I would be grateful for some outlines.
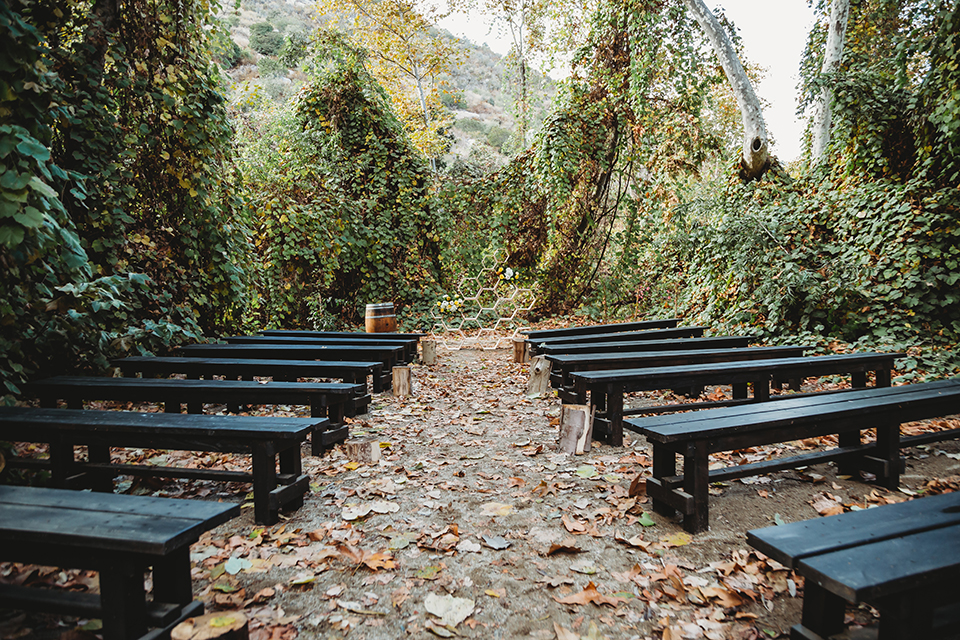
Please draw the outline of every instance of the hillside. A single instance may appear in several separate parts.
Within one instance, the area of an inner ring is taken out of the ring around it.
[[[224,53],[217,58],[229,79],[232,102],[241,110],[259,109],[291,97],[306,77],[290,57],[284,48],[307,43],[310,36],[327,18],[318,19],[312,3],[300,1],[260,0],[243,0],[238,9],[226,4],[221,15],[222,23],[230,41],[223,44]],[[504,58],[485,45],[477,45],[467,39],[456,38],[444,30],[442,36],[455,42],[464,53],[461,63],[454,66],[449,75],[439,79],[444,92],[442,101],[449,110],[453,123],[448,133],[453,142],[441,164],[451,168],[459,160],[470,167],[472,172],[484,172],[505,162],[510,153],[519,146],[513,138],[514,122],[510,92],[511,77]],[[531,107],[531,131],[536,130],[551,107],[555,88],[552,80],[534,70],[530,75]],[[266,23],[273,29],[264,33]]]

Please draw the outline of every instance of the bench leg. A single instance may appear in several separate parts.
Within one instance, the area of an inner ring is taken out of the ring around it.
[[[50,442],[49,447],[49,452],[51,464],[51,473],[53,486],[59,488],[67,488],[67,481],[71,476],[75,462],[75,453],[73,443]]]
[[[748,399],[748,383],[733,383],[732,386],[732,391],[733,399]]]
[[[900,427],[899,422],[891,425],[877,426],[876,455],[884,464],[884,474],[878,474],[877,482],[889,490],[895,490],[899,488],[899,480],[901,469],[900,454],[899,431]]]
[[[164,401],[164,413],[181,413],[181,404],[179,399],[168,399]]]
[[[761,402],[767,402],[770,398],[770,381],[762,380],[751,383],[753,388],[753,395],[754,401]]]
[[[108,446],[103,444],[88,444],[88,458],[90,463],[110,464],[111,460],[110,450]],[[109,493],[113,492],[113,475],[108,471],[99,471],[93,474],[93,480],[92,487],[94,491]]]
[[[867,384],[866,375],[866,371],[851,372],[851,384],[852,388],[866,388]]]
[[[607,435],[608,444],[615,447],[623,447],[623,400],[624,390],[622,385],[616,385],[607,391],[607,414],[609,421],[609,431]]]
[[[661,445],[653,443],[653,455],[652,474],[655,479],[661,479],[676,475],[676,456],[674,452]],[[667,516],[671,516],[675,513],[675,509],[664,501],[653,498],[653,510],[657,513]]]
[[[708,450],[705,441],[698,441],[688,445],[684,454],[683,475],[683,483],[684,491],[693,498],[692,503],[692,513],[684,513],[683,528],[690,533],[698,533],[709,529],[709,483]]]
[[[279,453],[279,461],[280,473],[289,476],[295,481],[302,474],[302,462],[300,444],[298,443],[284,450]],[[298,498],[287,502],[280,506],[285,510],[296,510],[303,506],[304,502],[302,493]]]
[[[269,502],[269,494],[277,487],[276,454],[273,442],[260,442],[254,444],[252,454],[254,501],[254,515],[256,523],[270,525],[275,524],[279,519],[278,510],[271,510]]]
[[[147,631],[146,600],[144,585],[144,568],[131,560],[118,559],[100,567],[99,578],[103,628],[102,632],[104,640],[127,640],[141,637]]]
[[[875,373],[876,378],[875,383],[875,387],[890,387],[892,383],[892,369],[884,368],[882,369],[877,369]]]
[[[790,637],[794,640],[824,638],[842,632],[844,628],[844,619],[846,604],[844,600],[810,580],[805,581],[801,624],[792,628]]]
[[[189,552],[189,546],[184,546],[164,558],[163,562],[153,567],[153,585],[154,601],[177,604],[182,606],[190,603],[193,598]]]
[[[840,448],[858,446],[861,442],[861,434],[859,430],[841,432],[838,435],[838,444]],[[855,459],[845,458],[837,463],[837,471],[838,475],[855,475],[859,469]]]

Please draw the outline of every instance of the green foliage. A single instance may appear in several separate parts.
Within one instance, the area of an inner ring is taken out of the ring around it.
[[[0,114],[0,196],[6,203],[0,225],[3,295],[0,304],[0,376],[11,393],[27,375],[103,367],[109,355],[162,348],[230,323],[243,291],[241,260],[245,238],[237,220],[229,160],[231,135],[214,69],[210,68],[206,27],[212,19],[202,4],[142,1],[118,13],[110,3],[96,3],[92,10],[66,3],[54,12],[13,13],[5,4],[0,10],[3,45],[0,62],[5,71]]]
[[[487,143],[491,146],[498,150],[501,150],[504,144],[511,137],[511,130],[502,127],[494,125],[489,131],[486,136]]]
[[[244,164],[251,189],[249,207],[257,227],[257,248],[261,263],[255,312],[266,326],[309,326],[331,315],[356,322],[365,303],[387,299],[402,306],[416,302],[435,286],[441,242],[441,223],[429,207],[427,168],[392,112],[388,98],[363,68],[361,55],[332,33],[320,38],[312,67],[313,78],[298,94],[293,103],[267,115],[244,131]]]
[[[252,49],[263,55],[270,56],[275,56],[279,54],[284,44],[284,37],[279,32],[275,31],[272,25],[268,22],[261,22],[250,25],[250,33],[249,44]]]

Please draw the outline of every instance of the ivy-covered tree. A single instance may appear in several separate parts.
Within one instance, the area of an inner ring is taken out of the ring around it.
[[[244,290],[242,259],[246,240],[232,176],[231,136],[216,69],[210,65],[206,27],[214,20],[205,2],[95,0],[90,2],[4,4],[4,44],[10,72],[0,124],[15,138],[23,127],[34,141],[27,146],[23,139],[10,149],[28,153],[32,167],[4,162],[1,182],[17,193],[21,188],[14,176],[30,177],[26,186],[45,200],[34,204],[25,191],[27,208],[13,216],[14,226],[3,221],[5,275],[12,274],[2,299],[11,302],[15,323],[3,322],[5,341],[30,345],[6,349],[8,373],[15,378],[31,371],[105,366],[105,356],[132,348],[155,349],[206,331],[217,331],[237,323]]]

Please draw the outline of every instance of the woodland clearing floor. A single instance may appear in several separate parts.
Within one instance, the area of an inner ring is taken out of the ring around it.
[[[558,398],[527,399],[528,365],[514,364],[508,350],[441,350],[436,366],[413,366],[413,398],[376,395],[370,411],[351,422],[351,436],[379,440],[383,458],[373,465],[350,463],[339,449],[323,458],[312,458],[304,447],[304,468],[313,481],[304,506],[272,528],[253,524],[252,510],[204,536],[192,549],[195,594],[207,603],[207,611],[244,609],[254,639],[333,638],[383,639],[436,637],[573,639],[622,638],[748,639],[786,637],[800,615],[802,580],[750,550],[744,539],[748,529],[819,517],[819,512],[856,509],[910,498],[910,493],[960,489],[960,443],[953,441],[905,451],[908,466],[898,493],[837,475],[832,464],[744,479],[713,488],[710,531],[689,537],[674,520],[650,513],[645,495],[630,496],[631,483],[638,474],[649,475],[650,449],[644,439],[629,433],[627,446],[616,449],[596,442],[590,454],[575,457],[554,453],[560,404]],[[76,629],[87,621],[43,615],[0,612],[0,638],[94,637]],[[120,478],[119,492],[232,501],[243,499],[248,487],[186,480],[144,485]],[[95,586],[95,575],[0,564],[0,580]],[[190,458],[196,463],[243,468],[247,461],[221,453],[198,456],[156,451],[114,451],[118,455],[163,463]],[[780,445],[716,459],[724,464],[788,449]],[[872,610],[850,609],[850,619],[871,623]],[[264,407],[265,412],[302,416],[301,408]],[[447,612],[448,628],[431,612]],[[939,425],[957,427],[956,420],[943,421]],[[830,444],[805,442],[795,448]],[[657,401],[651,394],[634,400]]]

